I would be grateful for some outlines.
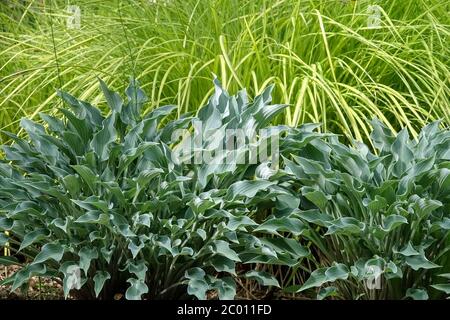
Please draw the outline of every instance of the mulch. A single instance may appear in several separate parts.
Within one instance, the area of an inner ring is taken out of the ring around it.
[[[60,300],[64,299],[63,289],[59,279],[44,277],[34,277],[30,279],[27,291],[23,292],[19,289],[11,291],[11,285],[0,285],[0,300]],[[241,282],[237,289],[236,299],[241,300],[272,300],[270,299],[281,300],[291,299],[298,300],[303,300],[307,298],[297,295],[290,295],[282,293],[281,290],[264,290],[258,286],[250,285],[252,286],[246,288]],[[1,281],[19,270],[21,266],[6,266],[0,265],[0,281]],[[210,292],[208,295],[208,299],[214,300],[218,298],[217,292]],[[115,301],[123,297],[118,298],[114,297]],[[69,296],[69,300],[74,298]]]
[[[28,289],[24,293],[19,289],[11,292],[11,286],[0,285],[0,300],[57,300],[64,299],[63,289],[60,283],[55,279],[44,277],[32,277],[29,282]],[[0,265],[0,281],[8,277],[19,270],[20,266],[4,266]]]

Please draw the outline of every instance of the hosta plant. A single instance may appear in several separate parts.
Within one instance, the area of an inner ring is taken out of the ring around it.
[[[271,105],[271,86],[250,102],[244,90],[231,97],[215,79],[215,92],[196,115],[185,115],[170,121],[174,106],[163,106],[145,114],[140,114],[147,97],[133,79],[126,91],[126,101],[99,82],[110,110],[105,117],[99,109],[64,92],[58,92],[67,105],[60,110],[63,119],[41,113],[42,124],[25,119],[20,122],[25,134],[20,137],[6,132],[13,144],[4,146],[0,166],[0,247],[8,243],[13,255],[0,260],[1,264],[20,264],[22,269],[0,283],[9,284],[14,288],[26,287],[31,276],[49,276],[61,279],[66,297],[70,292],[74,297],[110,299],[117,293],[123,293],[127,299],[185,298],[189,297],[231,299],[236,295],[236,278],[245,278],[265,286],[277,287],[292,284],[283,290],[321,299],[329,297],[357,299],[402,298],[424,299],[442,297],[449,293],[448,275],[450,267],[450,133],[434,122],[423,129],[417,140],[410,140],[405,129],[395,136],[381,122],[373,121],[372,144],[376,151],[357,141],[352,148],[342,144],[335,135],[314,132],[317,125],[308,124],[297,128],[269,127],[271,120],[284,110],[285,105]],[[271,157],[255,157],[254,150],[272,150]],[[246,139],[239,141],[238,136],[228,135],[229,131],[244,134]]]
[[[340,143],[336,137],[315,141],[306,148],[290,148],[285,150],[284,172],[291,176],[290,188],[300,196],[299,216],[308,229],[301,235],[310,241],[318,261],[309,278],[302,284],[288,288],[293,291],[316,295],[319,299],[331,296],[352,299],[396,299],[409,298],[418,299],[437,298],[450,291],[439,274],[449,275],[450,262],[450,132],[439,128],[439,122],[431,123],[423,129],[417,140],[409,139],[407,131],[403,130],[395,135],[378,121],[373,121],[372,143],[376,148],[376,154],[362,143],[355,143],[355,147],[349,147]]]
[[[295,265],[310,252],[289,236],[298,232],[300,220],[287,214],[279,221],[265,214],[275,206],[288,206],[293,196],[289,191],[254,174],[269,163],[214,165],[189,161],[189,155],[182,161],[175,161],[173,154],[187,139],[185,135],[174,135],[177,129],[193,130],[191,124],[194,119],[202,122],[205,128],[201,150],[210,148],[218,140],[210,134],[220,128],[264,128],[285,106],[270,105],[270,87],[252,102],[248,102],[244,90],[236,96],[230,96],[215,82],[216,92],[196,117],[187,115],[172,121],[166,119],[175,106],[162,106],[143,116],[140,111],[147,98],[133,79],[126,91],[126,101],[99,81],[110,110],[106,117],[96,107],[65,92],[58,92],[66,104],[60,111],[62,118],[41,114],[42,124],[25,119],[20,122],[25,132],[22,138],[7,132],[13,144],[3,146],[4,157],[0,164],[0,229],[2,246],[9,242],[12,258],[2,258],[1,263],[21,264],[23,268],[1,283],[12,285],[12,290],[27,286],[31,276],[56,277],[63,281],[64,294],[86,299],[96,298],[111,299],[116,293],[123,293],[127,299],[196,297],[202,299],[215,292],[220,299],[233,299],[236,293],[235,277],[237,272],[264,285],[279,286],[275,277],[254,268],[257,262],[270,264]],[[237,270],[236,263],[249,265]],[[283,236],[276,229],[284,231]]]

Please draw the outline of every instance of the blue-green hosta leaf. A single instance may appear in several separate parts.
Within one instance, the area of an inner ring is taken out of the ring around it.
[[[196,230],[196,233],[204,240],[206,240],[207,236],[207,235],[204,229],[199,228],[199,229]]]
[[[60,134],[65,130],[64,122],[59,119],[49,115],[39,112],[39,117],[40,115],[41,119],[47,123],[49,129],[54,132]]]
[[[398,134],[393,143],[391,147],[391,151],[393,155],[394,164],[393,168],[393,172],[396,177],[401,177],[411,166],[411,162],[414,158],[414,154],[409,146],[409,140],[408,131],[404,127]]]
[[[325,272],[328,268],[319,268],[312,272],[309,278],[297,292],[301,292],[310,288],[323,286],[322,285],[327,282],[327,278],[326,277]]]
[[[350,270],[352,275],[359,280],[361,280],[364,278],[365,272],[364,264],[360,258],[353,266],[350,266]]]
[[[178,129],[183,129],[187,127],[192,121],[193,117],[184,117],[186,118],[182,118],[169,122],[161,131],[160,129],[159,140],[162,142],[168,145],[177,142],[178,137],[173,136],[173,133]]]
[[[43,126],[25,118],[22,118],[20,122],[21,127],[27,132],[32,141],[34,146],[39,153],[47,159],[50,164],[55,165],[59,154],[58,147],[48,140],[54,138],[46,135],[45,130]],[[44,137],[47,136],[48,138]]]
[[[130,225],[126,224],[122,224],[118,225],[115,225],[113,229],[119,234],[125,237],[126,238],[131,238],[136,236],[136,234],[131,230]]]
[[[295,258],[295,259],[299,259],[308,256],[310,253],[308,249],[300,244],[300,242],[294,239],[277,237],[272,238],[265,238],[260,240],[262,244],[271,249],[269,252],[263,252],[263,253],[271,256],[274,252],[276,257],[283,253],[288,254]]]
[[[145,115],[144,120],[158,120],[163,118],[171,113],[178,108],[176,105],[165,105],[154,109],[149,113]]]
[[[241,261],[236,252],[229,247],[229,243],[225,241],[221,240],[215,240],[214,243],[214,247],[215,247],[213,251],[218,254],[223,256],[231,260],[239,262]]]
[[[16,220],[21,218],[21,216],[25,215],[29,217],[35,216],[34,217],[40,218],[40,216],[44,214],[42,209],[38,208],[35,202],[29,201],[23,201],[16,206],[15,210],[9,213],[9,217],[16,219]]]
[[[322,288],[320,289],[318,294],[317,295],[317,300],[323,300],[328,297],[334,297],[338,295],[337,288],[333,286],[328,286],[330,287]]]
[[[286,172],[286,174],[295,176],[296,178],[301,179],[309,178],[309,176],[305,172],[302,167],[298,165],[292,161],[284,157],[282,157],[285,165],[284,172]]]
[[[442,229],[445,230],[450,230],[450,219],[445,217],[441,220],[443,221],[441,221],[434,223]]]
[[[405,258],[405,261],[413,270],[426,269],[438,268],[440,266],[430,261],[423,255],[417,255],[415,256],[409,256]]]
[[[234,199],[239,196],[243,196],[249,198],[254,197],[258,192],[266,189],[271,186],[275,184],[275,182],[266,181],[262,180],[252,180],[250,181],[238,181],[231,185],[228,192],[227,197]]]
[[[109,214],[110,218],[110,219],[113,225],[117,227],[121,225],[129,225],[128,220],[126,217],[118,213],[114,213],[116,212]]]
[[[218,279],[213,282],[211,286],[213,289],[217,289],[218,295],[220,300],[233,300],[236,294],[236,288],[235,281],[230,277],[223,277],[225,278]]]
[[[336,264],[326,269],[325,274],[327,281],[332,282],[333,282],[340,279],[346,280],[348,278],[349,274],[349,270],[347,266],[343,264]]]
[[[95,186],[98,181],[98,179],[91,169],[86,166],[82,165],[73,165],[72,168],[81,176],[84,181],[89,187],[92,193],[95,193],[95,189],[96,190]]]
[[[254,226],[258,225],[258,224],[247,216],[245,215],[239,216],[235,216],[230,214],[228,224],[227,222],[227,227],[228,229],[233,231],[238,230],[242,227],[250,226]]]
[[[279,235],[278,231],[289,232],[296,236],[301,234],[305,230],[305,226],[299,219],[286,217],[279,218],[273,218],[268,220],[255,229],[254,231],[264,232],[272,234]]]
[[[78,150],[84,152],[86,146],[92,137],[93,130],[91,125],[87,121],[79,119],[78,117],[71,112],[65,108],[60,108],[59,111],[64,114],[67,119],[67,126],[70,131],[65,131],[63,135],[66,142],[68,137],[73,137],[77,136],[79,138],[78,141],[82,144],[79,146],[75,146],[71,144],[69,145],[74,151]],[[76,148],[80,146],[80,149]]]
[[[128,267],[128,271],[133,274],[136,275],[137,279],[145,282],[146,276],[147,270],[148,272],[148,267],[146,266],[145,261],[141,260],[135,263],[131,262],[129,262]]]
[[[94,277],[93,276],[94,285],[94,289],[96,297],[98,297],[102,290],[106,281],[109,279],[111,279],[111,277],[109,273],[105,271],[97,271]]]
[[[14,220],[13,220],[9,218],[4,217],[0,217],[0,231],[8,231],[12,229],[14,224]]]
[[[404,217],[400,215],[392,214],[394,215],[390,215],[383,218],[382,226],[382,230],[386,232],[389,232],[395,229],[403,224],[408,224],[408,220]]]
[[[409,288],[406,293],[405,298],[411,298],[414,300],[428,300],[429,297],[427,292],[425,289],[421,289]]]
[[[89,235],[89,240],[92,242],[99,239],[101,240],[105,240],[107,236],[103,233],[98,231],[92,231]]]
[[[325,235],[338,234],[350,235],[354,234],[358,234],[362,232],[365,228],[365,224],[352,217],[343,217],[330,222],[328,229]]]
[[[76,133],[69,131],[65,131],[63,134],[63,138],[65,142],[65,143],[69,148],[71,152],[77,156],[82,156],[86,152],[86,148],[88,144],[89,141],[84,142],[80,136]],[[90,139],[89,135],[86,139]]]
[[[430,123],[423,127],[419,135],[419,140],[421,140],[423,139],[427,146],[429,144],[430,138],[432,138],[437,134],[439,133],[439,125],[440,127],[442,121],[441,120],[437,120]]]
[[[128,99],[128,103],[127,107],[123,110],[125,114],[128,114],[128,118],[139,119],[141,112],[142,105],[147,101],[147,97],[142,89],[140,88],[138,79],[130,78],[130,82],[128,86],[125,91]]]
[[[327,214],[323,213],[316,209],[311,209],[313,210],[300,211],[297,215],[304,220],[311,223],[321,226],[327,226],[327,223],[332,221],[333,217]]]
[[[450,169],[446,168],[443,168],[439,170],[439,175],[438,179],[439,191],[441,194],[446,194],[450,193]]]
[[[261,108],[258,112],[254,114],[254,116],[257,122],[257,126],[260,128],[264,127],[278,114],[285,109],[289,105],[285,105],[278,104],[274,105],[267,105]]]
[[[138,214],[133,217],[133,221],[134,225],[139,226],[137,225],[145,226],[149,228],[150,228],[152,220],[153,220],[153,215],[148,213],[144,213],[146,214]]]
[[[278,258],[277,254],[275,250],[276,250],[278,250],[278,246],[274,245],[270,242],[270,238],[263,238],[261,239],[251,236],[241,239],[241,243],[246,245],[246,251],[241,251],[240,255],[246,258],[240,259],[246,263],[253,263],[249,261],[253,259],[248,257],[250,256],[254,259],[261,259],[261,255],[265,257],[265,262],[267,262],[267,259]],[[275,246],[276,249],[271,248]],[[255,257],[256,254],[259,257]],[[279,249],[282,250],[284,249]]]
[[[78,252],[79,258],[80,256],[80,261],[79,265],[82,270],[87,274],[92,260],[97,259],[98,257],[98,252],[96,248],[92,248],[84,247]]]
[[[60,178],[64,178],[65,176],[69,175],[70,170],[67,170],[68,168],[63,169],[56,166],[48,165],[49,169],[54,173],[56,177]],[[59,148],[64,149],[65,147],[59,140],[57,144]],[[57,139],[54,137],[52,137],[52,139]],[[71,156],[72,156],[72,154],[68,155]],[[69,152],[66,153],[69,154]],[[55,143],[56,145],[56,142]]]
[[[374,199],[367,203],[367,206],[370,211],[375,214],[385,209],[387,205],[387,202],[385,198],[378,195],[376,195]]]
[[[215,174],[219,175],[219,174],[223,175],[225,173],[230,172],[230,173],[234,171],[236,167],[236,164],[231,163],[233,164],[222,163],[219,161],[216,162],[220,162],[218,164],[214,163],[218,159],[216,158],[213,160],[211,160],[213,163],[201,166],[197,171],[197,183],[203,188],[206,186],[208,182],[212,177]],[[226,160],[221,158],[220,160]]]
[[[64,248],[62,245],[55,243],[48,243],[43,246],[41,250],[36,257],[33,262],[33,264],[38,264],[46,261],[50,259],[54,260],[58,262],[62,259],[64,252]]]
[[[201,108],[200,109],[197,116],[201,122],[209,123],[207,127],[220,127],[221,124],[214,123],[214,121],[217,122],[223,118],[219,115],[225,111],[226,105],[229,99],[229,95],[222,88],[219,81],[216,79],[213,80],[215,89],[213,96],[209,98],[208,104]],[[218,116],[214,115],[218,113]]]
[[[360,180],[367,181],[370,176],[370,172],[368,164],[366,160],[362,158],[359,154],[352,149],[337,142],[332,143],[333,151],[333,155],[339,163],[339,165],[343,167],[348,174],[356,180]]]
[[[38,275],[44,275],[47,271],[46,267],[44,264],[39,263],[35,263],[26,266],[14,274],[14,281],[12,287],[12,291],[16,290],[29,280],[32,277]]]
[[[406,257],[412,256],[416,256],[420,254],[413,246],[411,242],[407,242],[409,243],[399,251],[398,251],[394,249],[393,251],[396,253],[398,253]]]
[[[149,184],[150,181],[154,178],[160,176],[164,173],[164,170],[163,170],[159,168],[155,168],[151,169],[147,169],[139,173],[139,175],[137,179],[137,182],[140,187],[144,187]]]
[[[402,279],[403,277],[403,273],[401,268],[397,266],[394,262],[390,261],[386,264],[386,267],[384,271],[384,275],[386,279],[396,279],[394,278]]]
[[[321,179],[325,177],[331,178],[330,171],[326,170],[322,161],[318,161],[303,157],[292,155],[293,158],[303,172],[303,173],[296,171],[301,174],[297,177],[301,179],[303,178],[314,177]],[[323,156],[322,152],[321,150],[320,155]]]
[[[277,197],[277,208],[282,210],[285,209],[292,209],[291,212],[299,207],[300,202],[300,198],[296,195],[295,196],[290,194],[282,194],[278,196]]]
[[[74,175],[67,175],[62,179],[65,187],[69,192],[72,196],[77,196],[80,191],[80,182],[78,178]]]
[[[15,265],[19,265],[20,263],[16,257],[10,256],[0,256],[0,265],[6,266]]]
[[[15,143],[10,147],[6,145],[3,145],[2,148],[5,152],[5,153],[10,152],[13,150],[15,151],[14,154],[18,158],[15,160],[20,160],[28,154],[29,155],[33,154],[32,148],[31,147],[29,143],[23,139],[20,138],[16,135],[6,131],[1,130],[0,132],[10,138]],[[10,158],[6,155],[6,159],[8,159],[12,160],[14,159]],[[6,169],[11,172],[11,168]],[[6,175],[11,177],[10,173]]]
[[[107,86],[105,82],[104,82],[100,79],[98,79],[102,90],[108,105],[114,113],[120,114],[123,105],[123,101],[119,94],[110,90]]]
[[[267,286],[271,286],[280,287],[278,280],[273,276],[269,273],[262,271],[257,271],[253,270],[248,272],[244,276],[249,279],[256,280],[260,285]]]
[[[188,286],[187,290],[188,294],[192,295],[196,297],[200,300],[206,300],[206,292],[211,289],[209,285],[206,281],[205,277],[205,273],[202,269],[198,268],[192,268],[187,270],[185,274],[185,278],[188,279]]]
[[[213,257],[212,257],[209,262],[214,268],[217,272],[226,272],[231,274],[236,275],[235,268],[235,261],[234,261],[223,256],[217,255]]]
[[[315,287],[319,287],[327,282],[333,282],[337,280],[344,280],[348,278],[350,272],[347,266],[343,264],[339,263],[335,263],[334,265],[328,268],[323,268],[317,269],[313,271],[308,279],[298,291],[299,292],[303,291],[307,289]]]
[[[267,161],[262,163],[256,168],[255,175],[255,176],[259,178],[259,179],[268,180],[272,177],[276,177],[276,175],[278,171],[273,169],[270,167],[268,162]]]
[[[5,246],[8,242],[9,240],[9,236],[2,232],[0,232],[0,247],[1,247]]]
[[[385,152],[390,151],[392,145],[395,139],[395,138],[390,129],[387,128],[382,122],[377,119],[373,119],[371,122],[373,129],[372,133],[371,134],[371,138],[375,147],[380,150]]]
[[[414,212],[417,214],[420,219],[423,219],[427,217],[435,210],[443,206],[443,205],[440,201],[423,198],[421,198],[416,195],[414,195],[410,197],[409,201],[413,203]]]
[[[414,176],[417,177],[431,170],[433,167],[435,163],[435,157],[434,155],[431,157],[427,157],[429,158],[419,160],[412,168],[410,173],[409,174]]]
[[[23,239],[20,246],[19,251],[23,250],[24,249],[34,243],[43,239],[47,238],[50,234],[49,230],[41,228],[40,228],[26,234]]]
[[[100,210],[105,213],[107,213],[110,209],[107,202],[103,200],[98,199],[98,197],[94,196],[92,196],[84,200],[79,200],[71,199],[71,201],[78,205],[80,207],[88,211],[93,210]]]
[[[159,160],[163,162],[167,160],[162,153],[158,144],[154,142],[150,142],[144,141],[139,144],[136,148],[132,148],[128,150],[120,156],[119,167],[119,171],[118,175],[120,175],[133,161],[142,156],[145,152],[152,151],[151,154],[154,157],[158,156]]]
[[[174,258],[177,255],[178,251],[178,250],[174,244],[173,244],[171,239],[167,236],[163,235],[165,236],[161,236],[157,238],[159,239],[154,243],[156,244],[168,251]]]
[[[218,131],[216,130],[218,129],[223,125],[222,122],[222,116],[220,112],[217,108],[212,107],[208,107],[208,116],[202,123],[202,130],[203,138],[207,140]]]
[[[196,214],[201,214],[205,212],[207,210],[212,208],[217,205],[216,204],[215,202],[209,199],[202,199],[199,197],[194,197],[190,202],[188,205],[189,205]]]
[[[100,185],[105,188],[110,195],[114,197],[112,198],[117,201],[120,205],[125,206],[127,202],[123,191],[116,182],[100,182]]]
[[[194,250],[190,247],[183,247],[179,253],[176,255],[187,256],[193,256],[194,254]]]
[[[398,196],[406,196],[412,192],[413,191],[414,183],[414,179],[416,178],[410,175],[404,175],[400,180],[398,185],[397,192],[396,192]]]
[[[226,231],[224,234],[227,239],[231,242],[234,243],[239,244],[239,239],[238,239],[236,231]]]
[[[109,248],[103,247],[100,249],[102,256],[109,265],[111,258],[115,250],[115,245],[113,245]]]
[[[439,284],[431,285],[431,287],[435,288],[437,290],[444,292],[448,295],[450,295],[450,283],[446,283],[448,284]]]
[[[92,126],[100,126],[103,119],[100,110],[95,107],[84,101],[79,100],[73,96],[66,92],[58,90],[57,94],[69,105],[77,118],[81,120],[88,120]],[[57,123],[54,119],[47,117],[44,120],[51,125],[52,129],[59,129],[57,132],[64,130],[63,123],[61,129],[61,124]]]
[[[93,138],[90,145],[101,161],[105,161],[109,159],[110,151],[110,147],[109,149],[110,144],[114,142],[117,138],[117,133],[115,128],[116,114],[114,111],[112,114],[103,121],[103,127],[101,130],[94,134]]]
[[[131,251],[133,258],[136,258],[140,251],[144,248],[145,244],[143,242],[139,241],[139,244],[136,244],[134,240],[131,240],[128,246],[128,249]]]
[[[89,211],[83,215],[78,218],[75,222],[78,223],[99,224],[105,225],[109,225],[109,220],[110,220],[108,215],[99,211]]]
[[[302,195],[314,204],[321,210],[325,210],[325,208],[329,200],[331,200],[331,196],[325,194],[323,191],[319,190],[312,189],[311,187],[302,187]]]
[[[149,124],[154,124],[154,130],[156,131],[156,123],[150,120],[146,120],[136,124],[133,128],[128,131],[124,138],[123,149],[125,152],[132,148],[136,147],[138,143],[142,141],[142,135],[144,128],[145,127],[151,125]],[[148,128],[147,131],[149,131]]]
[[[149,293],[148,292],[148,288],[144,281],[132,278],[131,278],[126,281],[131,284],[130,285],[125,294],[126,299],[129,300],[141,300],[143,294]]]

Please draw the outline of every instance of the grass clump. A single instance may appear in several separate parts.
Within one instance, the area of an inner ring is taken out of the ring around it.
[[[64,90],[105,107],[96,90],[96,75],[101,77],[119,89],[125,89],[127,75],[132,74],[142,82],[150,97],[149,110],[163,104],[177,104],[177,116],[204,104],[211,93],[207,90],[211,73],[219,75],[225,88],[232,91],[246,86],[250,96],[256,96],[270,83],[275,83],[274,96],[279,102],[291,105],[276,121],[294,126],[309,122],[322,123],[320,130],[344,134],[349,141],[353,138],[370,142],[370,119],[375,116],[382,120],[393,132],[406,126],[414,138],[429,121],[441,119],[448,125],[449,75],[449,35],[448,0],[430,0],[376,1],[380,25],[370,26],[372,1],[303,1],[283,0],[277,1],[257,0],[165,1],[153,3],[146,1],[110,1],[106,3],[78,1],[82,14],[80,29],[67,29],[66,2],[53,0],[42,3],[35,0],[26,5],[2,3],[2,21],[0,67],[2,88],[0,92],[1,128],[15,131],[22,116],[36,118],[39,111],[54,111],[54,93],[61,79]]]

